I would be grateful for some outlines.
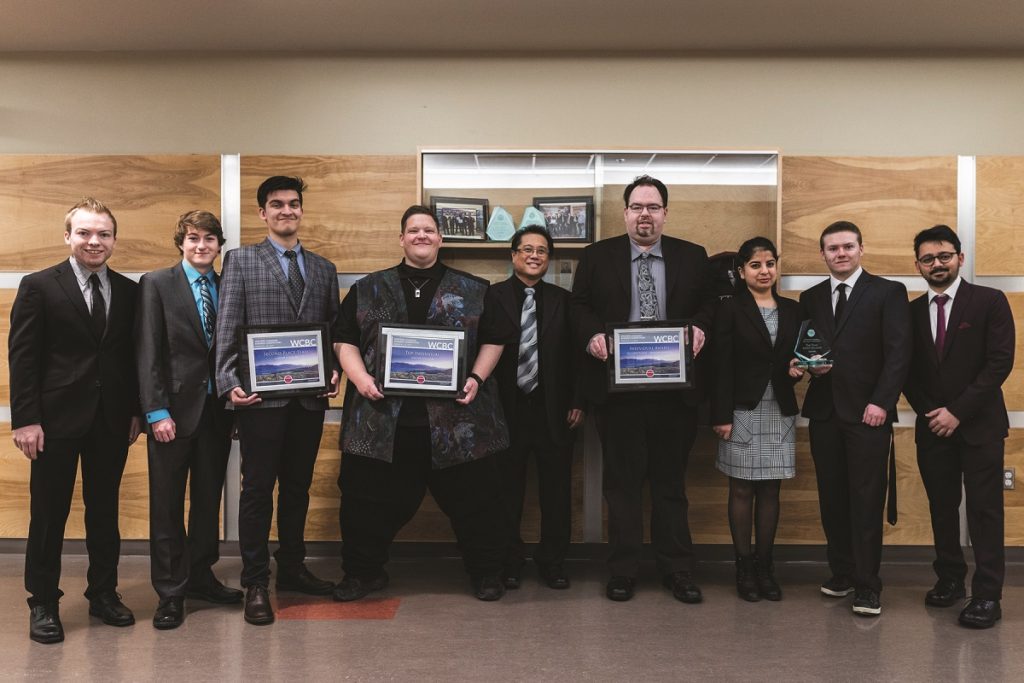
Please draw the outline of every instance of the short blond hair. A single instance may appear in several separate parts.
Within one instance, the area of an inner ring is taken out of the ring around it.
[[[113,232],[115,239],[117,234],[117,221],[110,209],[98,200],[92,197],[85,197],[69,209],[65,216],[64,223],[66,234],[70,234],[72,216],[79,210],[85,210],[96,214],[107,215],[110,219],[113,225]]]

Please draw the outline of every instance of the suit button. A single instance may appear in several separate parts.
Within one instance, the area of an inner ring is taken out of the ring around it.
[[[94,383],[94,387],[98,389],[102,388],[102,384],[101,380],[95,380]]]

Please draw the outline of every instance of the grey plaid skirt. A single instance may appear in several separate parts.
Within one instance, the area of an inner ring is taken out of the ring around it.
[[[729,441],[720,440],[716,461],[716,468],[730,477],[747,480],[772,480],[793,478],[795,474],[795,428],[796,416],[785,416],[781,413],[770,381],[762,398],[754,410],[734,410],[732,432]]]

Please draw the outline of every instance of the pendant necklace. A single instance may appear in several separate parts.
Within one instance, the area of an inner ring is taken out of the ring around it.
[[[417,282],[411,278],[409,278],[410,283],[411,283],[415,290],[414,295],[415,298],[421,298],[421,289],[431,280],[429,278],[424,279],[421,283],[417,284]]]

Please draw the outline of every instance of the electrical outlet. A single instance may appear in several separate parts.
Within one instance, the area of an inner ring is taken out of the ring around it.
[[[1015,490],[1015,467],[1005,467],[1004,470],[1004,490]]]

